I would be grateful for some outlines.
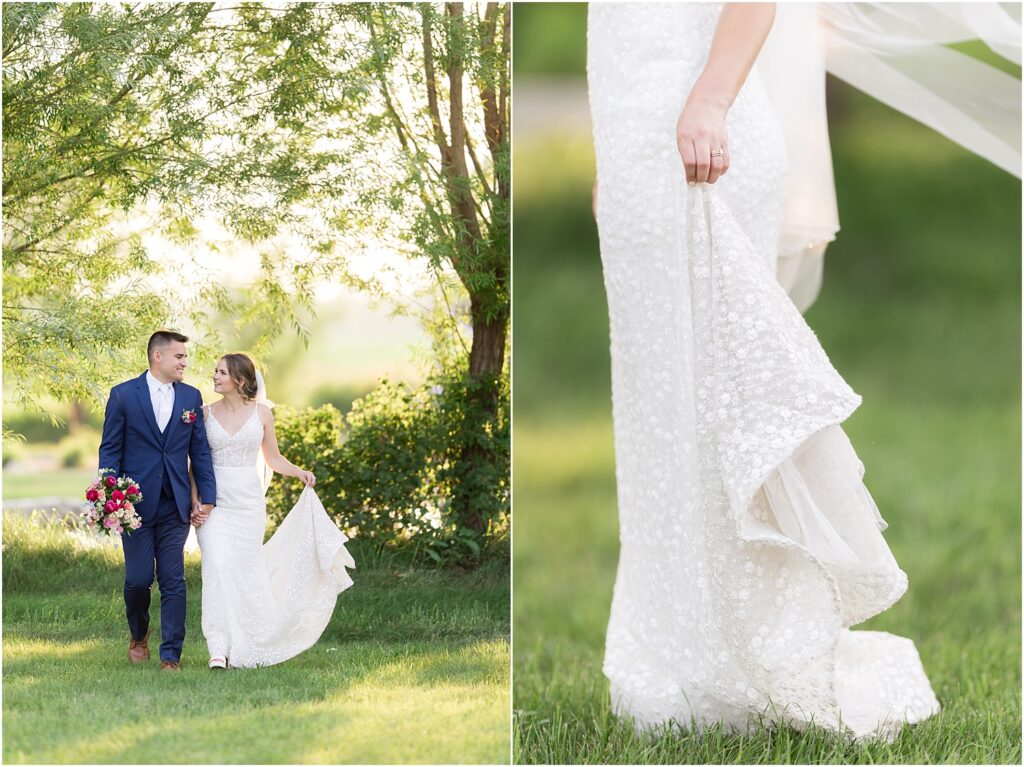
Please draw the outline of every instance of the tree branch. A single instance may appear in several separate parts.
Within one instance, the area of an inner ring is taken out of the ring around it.
[[[406,131],[392,99],[385,75],[382,66],[375,66],[374,70],[385,102],[386,109],[396,131],[399,142],[403,150],[408,151],[409,142],[406,136]],[[372,45],[376,54],[380,49],[378,39],[372,19],[368,19],[367,24]]]
[[[501,61],[502,61],[498,103],[499,107],[499,117],[498,121],[501,129],[500,139],[503,144],[508,141],[509,116],[508,112],[509,98],[510,73],[508,68],[510,63],[511,35],[512,20],[511,15],[511,3],[506,2],[503,15],[503,41]],[[507,198],[509,194],[507,187],[501,196]]]
[[[463,4],[459,2],[445,3],[450,22],[447,78],[449,82],[449,115],[452,144],[445,176],[453,215],[466,226],[466,236],[460,237],[463,247],[469,247],[482,239],[474,198],[469,183],[469,173],[466,161],[466,135],[462,95],[463,71],[462,64],[463,52],[461,48],[465,43]]]
[[[490,186],[486,177],[485,171],[476,154],[473,143],[469,136],[468,131],[464,128],[466,139],[466,145],[475,169],[477,176],[484,188],[485,194],[489,197],[493,195],[493,191]]]
[[[448,298],[441,276],[438,268],[432,268],[439,287],[440,292],[447,308],[447,313],[451,321],[455,335],[468,358],[470,352],[459,329],[457,320]]]
[[[482,61],[491,63],[481,85],[481,99],[484,115],[485,135],[492,154],[496,153],[497,148],[501,143],[503,130],[498,101],[494,87],[493,76],[495,68],[494,63],[497,59],[497,52],[495,48],[495,38],[498,14],[498,2],[488,2],[484,19],[482,40],[480,53]]]
[[[443,167],[448,165],[450,150],[442,125],[439,109],[436,87],[436,80],[430,18],[428,8],[421,8],[422,24],[422,41],[424,53],[424,70],[428,104],[428,109],[432,124],[435,143],[440,151]]]
[[[48,231],[19,246],[12,248],[11,252],[16,255],[25,252],[37,244],[52,237],[64,229],[72,223],[77,215],[102,193],[104,185],[102,179],[93,191],[75,209],[70,211],[53,227]]]

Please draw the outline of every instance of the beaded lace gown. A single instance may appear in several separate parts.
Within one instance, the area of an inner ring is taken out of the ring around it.
[[[718,183],[688,187],[675,141],[675,125],[682,105],[706,61],[721,4],[651,4],[591,4],[588,25],[588,74],[597,164],[600,248],[610,316],[613,406],[621,548],[603,664],[616,712],[633,718],[639,730],[670,723],[697,729],[716,722],[744,731],[757,722],[815,723],[851,737],[894,737],[901,725],[927,718],[939,708],[912,641],[884,632],[849,629],[890,606],[905,592],[908,583],[881,534],[886,526],[862,481],[863,467],[840,425],[861,402],[836,371],[775,275],[786,158],[779,125],[755,67],[727,116],[731,169]]]
[[[202,627],[211,657],[226,657],[232,667],[251,667],[278,664],[308,649],[318,640],[329,622],[339,594],[353,583],[345,568],[356,567],[344,544],[348,539],[332,522],[314,491],[308,486],[270,539],[263,544],[266,520],[264,490],[256,465],[265,429],[254,407],[252,415],[235,434],[229,434],[211,414],[207,418],[207,432],[217,484],[217,505],[197,532],[202,564]]]

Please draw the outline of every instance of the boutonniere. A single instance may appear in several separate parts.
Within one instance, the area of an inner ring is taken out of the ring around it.
[[[181,421],[186,424],[192,424],[196,419],[196,414],[195,410],[184,410],[181,416]]]

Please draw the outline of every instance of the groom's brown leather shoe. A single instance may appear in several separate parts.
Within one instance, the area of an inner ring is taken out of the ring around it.
[[[133,663],[147,662],[150,658],[150,653],[148,647],[148,632],[141,640],[130,639],[128,650],[128,658]]]
[[[161,671],[180,671],[180,663],[175,661],[167,660],[163,660],[161,663]]]

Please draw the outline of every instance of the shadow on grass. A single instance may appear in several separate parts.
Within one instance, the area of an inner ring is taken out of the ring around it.
[[[350,642],[337,647],[322,642],[298,658],[273,667],[215,673],[186,658],[204,657],[196,639],[187,644],[182,673],[161,673],[156,662],[129,667],[119,642],[115,649],[101,639],[56,643],[24,638],[14,630],[5,639],[4,680],[4,756],[5,762],[184,762],[267,763],[316,761],[304,755],[310,746],[322,752],[322,762],[347,762],[344,744],[324,738],[323,733],[360,721],[362,729],[372,724],[384,743],[400,740],[404,744],[397,753],[377,743],[364,757],[376,761],[417,761],[452,762],[500,759],[501,736],[507,737],[507,688],[508,646],[504,639],[400,643]],[[395,701],[414,701],[421,719],[449,736],[421,738],[423,728],[396,715]],[[468,747],[476,727],[468,725],[482,709],[494,725],[483,749]]]
[[[284,663],[266,668],[209,672],[200,624],[200,569],[197,557],[187,558],[188,610],[182,672],[161,673],[156,659],[137,667],[127,663],[122,593],[123,567],[118,548],[80,551],[72,547],[61,527],[19,527],[18,523],[4,528],[4,762],[249,763],[495,762],[508,760],[509,588],[507,570],[497,565],[471,574],[381,566],[356,569],[356,585],[341,594],[330,624],[315,647]],[[154,586],[150,648],[155,659],[159,638],[159,588]]]

